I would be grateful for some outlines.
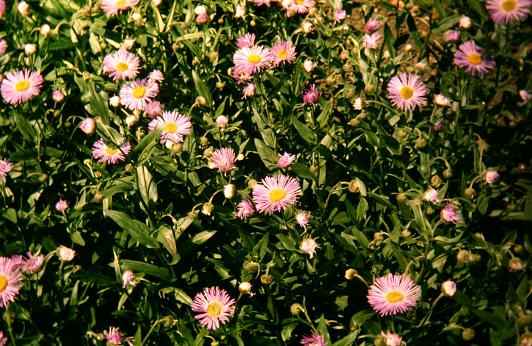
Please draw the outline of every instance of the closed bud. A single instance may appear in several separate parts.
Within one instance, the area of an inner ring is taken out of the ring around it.
[[[442,181],[440,177],[436,175],[431,178],[431,185],[437,188],[438,187],[442,184]]]
[[[444,295],[451,297],[455,294],[456,290],[456,284],[454,281],[450,281],[450,280],[442,283],[441,288]]]
[[[244,295],[244,294],[248,294],[251,296],[255,295],[251,292],[252,284],[248,282],[241,282],[238,287],[240,293]]]
[[[262,284],[267,285],[271,284],[273,280],[273,277],[271,275],[267,274],[264,274],[260,276],[260,280]]]
[[[201,138],[200,136],[200,145],[204,146],[208,145],[209,141],[207,137],[202,136]],[[211,156],[209,155],[210,156],[205,155],[205,154],[204,152],[204,156],[209,157]],[[212,156],[212,153],[211,154]]]
[[[206,203],[204,203],[202,207],[202,213],[205,215],[210,216],[214,208],[214,205],[212,203],[208,202]]]
[[[42,25],[40,29],[40,33],[44,36],[48,36],[50,33],[51,29],[49,25],[47,24],[43,24],[45,25]]]
[[[110,105],[114,107],[118,107],[120,104],[120,97],[118,96],[114,96],[109,99],[109,101]]]
[[[508,265],[510,271],[519,271],[523,270],[525,266],[521,260],[520,258],[514,257],[509,260]]]
[[[464,16],[460,19],[459,24],[460,28],[467,29],[469,29],[471,27],[472,23],[471,18],[467,17],[468,16]]]
[[[30,56],[36,53],[37,48],[35,44],[24,44],[24,51],[27,56]]]
[[[349,182],[348,189],[349,192],[354,193],[358,192],[360,187],[359,182],[355,179],[354,179]]]
[[[416,138],[414,142],[416,148],[422,148],[426,146],[427,142],[427,141],[424,137],[420,136],[421,137]]]
[[[178,154],[182,152],[183,148],[183,144],[181,143],[174,143],[171,149],[174,154]]]
[[[22,1],[18,3],[17,10],[21,16],[25,17],[29,15],[29,5],[24,1]]]
[[[452,176],[452,172],[451,169],[445,169],[442,174],[444,178],[448,179],[449,178]]]
[[[200,96],[196,97],[196,104],[200,105],[204,105],[206,104],[206,100],[203,96]]]
[[[252,261],[250,261],[244,264],[244,270],[247,272],[252,273],[256,272],[259,268],[259,263]]]
[[[316,174],[319,170],[319,167],[315,165],[311,165],[309,168],[309,170],[312,174]]]
[[[474,196],[475,192],[473,188],[469,187],[467,188],[466,188],[464,192],[464,196],[468,199],[470,199]]]
[[[475,333],[474,329],[470,328],[464,328],[462,331],[462,339],[466,341],[470,341],[475,338]]]
[[[412,232],[408,229],[404,229],[401,233],[402,236],[406,238],[409,237],[410,237],[411,233]]]
[[[471,260],[471,254],[469,251],[465,250],[460,250],[457,255],[457,261],[460,263],[469,263]]]
[[[304,312],[304,309],[300,304],[296,303],[295,303],[290,306],[290,311],[293,316],[297,316],[300,312]]]
[[[227,184],[224,188],[224,195],[227,199],[231,199],[235,197],[237,190],[235,185],[231,184]]]
[[[350,268],[346,270],[344,275],[345,279],[350,280],[351,280],[356,277],[358,273],[357,270],[353,269],[354,268]]]
[[[399,193],[396,197],[396,200],[400,203],[401,203],[407,200],[407,195],[403,193]]]
[[[257,181],[254,179],[250,179],[247,184],[249,188],[253,188],[257,185]]]
[[[211,52],[209,55],[209,57],[210,61],[214,63],[215,62],[219,59],[219,55],[218,52]]]
[[[225,87],[225,83],[223,82],[220,81],[216,82],[216,88],[220,90],[221,90]]]

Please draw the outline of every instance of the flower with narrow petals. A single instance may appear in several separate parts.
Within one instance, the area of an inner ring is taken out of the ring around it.
[[[231,75],[236,81],[239,84],[246,82],[249,82],[253,78],[251,72],[241,67],[234,66],[231,70]],[[254,89],[253,92],[254,94]]]
[[[156,69],[157,70],[153,70],[148,76],[148,80],[152,82],[160,83],[160,82],[164,81],[164,75],[161,71]]]
[[[402,341],[402,337],[397,334],[387,331],[389,332],[384,333],[382,330],[380,336],[381,336],[386,346],[400,346]]]
[[[13,302],[18,294],[20,289],[22,285],[22,281],[23,277],[20,271],[20,261],[5,257],[0,257],[0,308],[5,307],[11,302]]]
[[[56,250],[57,255],[61,261],[66,262],[72,261],[76,254],[76,251],[72,249],[62,245],[60,245]]]
[[[159,91],[158,84],[150,81],[137,79],[137,80],[128,83],[121,87],[120,92],[120,100],[121,104],[131,110],[142,110],[151,102],[154,97],[156,97]]]
[[[252,74],[258,72],[263,69],[269,67],[271,62],[271,54],[270,49],[260,45],[259,45],[248,48],[247,46],[236,51],[233,57],[233,62],[235,66],[238,70],[246,71]]]
[[[127,270],[123,272],[122,277],[123,288],[126,288],[131,286],[135,286],[137,283],[137,281],[134,273],[130,270]]]
[[[314,330],[310,336],[305,336],[300,340],[300,344],[304,346],[326,346],[325,340],[324,336],[317,334]]]
[[[138,4],[139,0],[102,0],[102,4],[101,7],[105,12],[107,17],[111,17],[116,15],[121,12],[130,8],[132,8]]]
[[[7,175],[13,168],[14,167],[12,163],[11,163],[5,159],[1,159],[3,160],[0,160],[0,182],[5,183]]]
[[[431,187],[430,187],[424,192],[423,197],[423,199],[428,202],[433,203],[435,204],[440,202],[440,197],[438,191]]]
[[[122,332],[120,332],[119,328],[113,327],[109,327],[109,330],[104,332],[106,338],[109,346],[118,346],[123,344],[125,340]]]
[[[301,250],[309,255],[311,260],[313,258],[316,252],[316,249],[319,247],[314,238],[304,238],[301,243],[299,248]]]
[[[138,57],[124,49],[121,49],[106,56],[103,61],[103,71],[109,74],[109,76],[115,80],[119,80],[130,79],[134,78],[138,75],[140,62]]]
[[[382,26],[382,22],[379,21],[379,20],[372,18],[364,25],[364,31],[369,34],[370,34],[378,30]]]
[[[192,124],[189,118],[183,115],[176,111],[169,112],[165,111],[158,118],[151,121],[149,125],[149,131],[153,131],[156,127],[157,128],[161,129],[161,144],[168,144],[168,142],[175,143],[180,143],[184,141],[184,136],[191,133]]]
[[[456,284],[454,281],[450,281],[450,280],[442,283],[441,288],[443,294],[447,296],[451,297],[455,294],[456,290]]]
[[[296,221],[299,226],[306,230],[308,226],[310,217],[310,213],[306,211],[300,211],[296,214],[295,219]]]
[[[458,210],[452,203],[447,203],[441,210],[440,215],[441,219],[448,223],[452,223],[455,224],[460,223],[462,219]]]
[[[494,183],[498,180],[500,176],[497,171],[492,170],[488,170],[485,174],[485,183],[489,185],[493,184]]]
[[[396,107],[404,111],[408,111],[412,110],[416,107],[425,104],[427,91],[425,85],[421,80],[419,76],[414,74],[404,72],[399,75],[393,77],[388,84],[387,89],[388,93],[388,97]]]
[[[7,344],[8,340],[7,335],[6,337],[0,329],[0,346],[3,346]],[[0,12],[0,18],[3,16],[1,16],[2,14],[0,10]],[[3,0],[0,0],[0,4],[1,4]],[[0,9],[1,11],[1,7]]]
[[[131,149],[131,145],[127,141],[123,142],[120,147],[111,147],[106,144],[103,139],[99,139],[98,141],[94,143],[92,152],[94,158],[98,160],[98,163],[102,164],[107,162],[109,164],[115,164],[121,161],[125,161],[125,156],[130,153]]]
[[[475,75],[483,76],[495,67],[495,62],[490,60],[483,59],[483,54],[484,50],[480,47],[476,45],[475,41],[470,40],[463,43],[459,46],[455,54],[454,59],[454,63],[459,66],[465,69],[468,74]]]
[[[310,9],[315,7],[315,1],[313,0],[294,0],[291,4],[288,10],[291,12],[300,14],[304,14],[308,13]]]
[[[88,135],[92,135],[95,131],[96,127],[96,123],[94,119],[92,118],[85,118],[80,124],[79,128],[86,134]]]
[[[199,313],[195,317],[201,324],[209,329],[214,330],[218,329],[221,324],[225,324],[234,314],[234,310],[235,300],[230,297],[225,290],[221,289],[218,287],[209,287],[211,288],[206,288],[195,296],[193,303],[191,307],[192,311]]]
[[[532,0],[487,0],[486,7],[492,19],[496,23],[505,23],[507,24],[511,22],[522,21],[526,20],[529,14],[529,9],[532,5]]]
[[[256,87],[254,83],[248,83],[243,89],[243,98],[251,97],[254,96],[256,89]]]
[[[274,44],[271,48],[271,54],[272,62],[273,66],[278,66],[284,62],[291,63],[296,59],[296,49],[294,45],[289,41],[280,40]]]
[[[59,200],[55,205],[55,209],[59,212],[65,212],[69,207],[68,202],[64,200],[60,199]]]
[[[413,282],[409,277],[389,273],[388,275],[377,278],[369,288],[368,295],[368,301],[372,308],[382,316],[393,315],[406,312],[415,307],[421,294],[420,287]]]
[[[264,213],[272,213],[286,209],[290,206],[295,204],[301,195],[301,188],[299,182],[293,178],[283,175],[265,177],[260,183],[254,186],[253,191],[253,200],[258,211]]]
[[[460,37],[460,31],[455,30],[453,31],[449,31],[445,33],[444,38],[445,41],[451,43],[455,43],[459,41]]]
[[[45,256],[41,254],[37,255],[34,256],[31,252],[28,252],[27,255],[28,257],[24,264],[22,270],[27,273],[31,274],[38,273],[42,267],[44,263]]]
[[[237,212],[236,214],[237,218],[241,219],[245,219],[252,216],[254,213],[255,209],[252,202],[247,199],[243,199],[237,206]]]
[[[285,152],[282,156],[279,157],[277,161],[277,165],[278,167],[283,169],[287,168],[292,165],[293,162],[296,158],[296,156]]]
[[[347,16],[346,11],[342,9],[335,9],[333,17],[333,23],[337,23],[343,21]]]
[[[154,119],[161,115],[162,114],[162,110],[160,102],[156,101],[151,101],[153,102],[148,103],[144,109],[144,111],[150,118]]]
[[[309,88],[309,89],[304,92],[303,96],[303,100],[304,104],[313,104],[319,100],[320,94],[317,90],[315,84],[312,84]]]
[[[256,37],[255,34],[247,33],[246,34],[238,38],[237,37],[236,43],[237,47],[241,49],[244,48],[251,48],[255,45],[255,41]]]
[[[6,73],[4,78],[0,86],[0,91],[4,100],[8,103],[15,105],[27,101],[33,97],[39,95],[44,80],[39,72],[31,71],[25,69],[21,71],[11,72]]]
[[[218,168],[219,172],[226,174],[226,172],[230,171],[235,168],[234,161],[235,163],[235,151],[231,148],[221,148],[215,150],[213,154],[210,158],[210,162],[216,167]]]
[[[380,41],[381,41],[382,36],[379,32],[375,32],[373,33],[364,35],[364,47],[368,49],[377,49]]]

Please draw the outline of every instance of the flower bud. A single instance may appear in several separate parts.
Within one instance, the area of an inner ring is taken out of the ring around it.
[[[35,44],[24,44],[24,51],[27,56],[30,56],[36,53],[37,48]]]
[[[248,261],[250,262],[245,263],[243,269],[247,272],[253,273],[257,271],[259,269],[259,265],[258,263],[253,261]]]
[[[214,205],[212,203],[208,202],[206,203],[204,203],[202,207],[202,213],[205,215],[210,216],[214,208]]]
[[[475,337],[475,333],[474,329],[470,328],[464,328],[462,332],[462,339],[466,341],[470,341]]]
[[[468,16],[463,16],[460,20],[459,24],[460,28],[467,29],[469,29],[471,27],[472,23],[471,18],[467,17]]]
[[[81,122],[80,127],[80,129],[87,135],[92,135],[95,131],[96,127],[96,123],[94,119],[95,118],[86,118]]]
[[[293,316],[295,316],[299,314],[300,312],[304,312],[304,308],[299,304],[297,303],[295,303],[290,306],[290,311]]]
[[[200,96],[196,97],[196,101],[195,99],[196,104],[200,105],[204,105],[206,104],[206,100],[203,96]]]
[[[65,96],[63,92],[59,90],[54,90],[52,93],[52,99],[57,103],[59,103],[63,101]]]
[[[521,260],[520,258],[514,257],[509,260],[508,265],[510,271],[519,271],[523,270],[525,266]]]
[[[47,24],[43,24],[45,25],[42,25],[40,29],[40,33],[44,36],[48,36],[51,30],[50,26]]]
[[[440,177],[436,175],[431,178],[431,185],[437,188],[438,187],[442,184],[442,181]]]
[[[61,245],[56,249],[56,253],[60,260],[64,262],[67,262],[72,261],[76,254],[76,251],[67,247]]]
[[[237,190],[234,184],[227,184],[224,188],[224,195],[227,199],[231,199],[235,197]]]
[[[21,16],[25,17],[29,15],[29,5],[24,1],[22,1],[18,3],[17,10]]]
[[[453,281],[446,281],[442,283],[441,288],[444,295],[451,297],[455,294],[456,290],[456,283]]]
[[[120,104],[120,97],[118,96],[114,96],[109,99],[109,101],[110,105],[114,107],[118,107]]]
[[[305,60],[303,64],[303,68],[305,71],[305,72],[309,73],[314,69],[316,65],[315,64],[312,60],[308,59],[306,60]]]
[[[351,280],[356,277],[357,273],[358,274],[357,270],[353,269],[354,268],[350,268],[346,270],[344,276],[347,280]]]
[[[474,196],[475,192],[473,188],[467,187],[469,188],[466,188],[464,192],[464,196],[468,199],[470,199]]]
[[[238,287],[239,291],[242,295],[247,294],[248,294],[251,296],[253,296],[255,294],[251,292],[252,285],[248,282],[241,282]]]
[[[273,277],[271,275],[267,274],[264,274],[260,276],[260,280],[262,284],[267,285],[271,284],[273,280]]]

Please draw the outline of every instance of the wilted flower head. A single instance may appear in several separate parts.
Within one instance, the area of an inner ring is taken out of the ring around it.
[[[404,111],[408,111],[412,110],[418,106],[425,104],[427,91],[425,85],[421,80],[419,76],[414,74],[404,72],[399,75],[394,76],[390,81],[387,88],[388,93],[388,97],[396,107]]]
[[[423,197],[423,199],[428,202],[433,203],[439,203],[440,201],[440,197],[438,191],[431,187],[430,187],[424,192]]]
[[[6,7],[6,4],[7,0],[0,0],[0,19],[2,19],[4,15]]]
[[[304,346],[326,346],[325,340],[324,336],[317,334],[314,330],[310,336],[305,336],[300,340],[300,344]]]
[[[402,337],[397,334],[387,331],[389,332],[384,333],[382,330],[380,336],[381,336],[386,346],[400,346],[402,341]]]
[[[123,335],[118,328],[114,327],[109,327],[109,330],[104,333],[109,345],[112,346],[118,346],[123,344],[125,340]]]
[[[64,200],[60,199],[56,202],[55,207],[55,209],[59,212],[65,212],[69,207],[68,202]]]
[[[415,307],[421,294],[419,286],[417,285],[407,276],[397,275],[389,273],[388,275],[376,279],[369,288],[368,295],[368,301],[375,311],[382,316],[393,315],[406,312]]]
[[[0,161],[0,182],[5,182],[6,180],[7,175],[13,168],[14,167],[12,163],[10,163],[7,159],[3,159],[1,160]]]
[[[229,171],[235,168],[234,161],[235,163],[235,151],[231,148],[221,148],[216,150],[210,158],[210,162],[218,168],[219,172],[223,172],[224,174]]]
[[[520,258],[514,257],[509,260],[508,265],[510,271],[520,271],[524,269],[525,267],[525,265]]]
[[[315,84],[312,84],[309,88],[309,89],[304,92],[303,96],[303,100],[304,104],[313,104],[319,100],[320,94],[317,90]]]
[[[312,60],[308,59],[306,60],[305,60],[303,64],[303,68],[305,71],[305,72],[309,73],[314,69],[316,65],[315,64]]]
[[[203,289],[203,292],[196,294],[193,303],[191,307],[192,311],[199,313],[195,317],[201,324],[209,329],[214,330],[218,329],[221,324],[225,324],[234,313],[235,300],[230,297],[225,290],[221,289],[218,287],[212,287]]]
[[[296,215],[295,217],[297,224],[301,227],[306,230],[307,227],[309,222],[310,217],[310,213],[306,211],[299,211]]]
[[[20,14],[21,16],[25,17],[29,15],[29,4],[24,1],[20,1],[17,6],[17,10]],[[6,6],[4,2],[4,7]],[[7,0],[6,1],[7,3]]]
[[[252,286],[250,282],[241,282],[238,287],[240,293],[243,294],[247,294],[251,296],[255,295],[251,291]]]
[[[248,83],[243,89],[243,98],[251,97],[254,96],[256,89],[256,87],[254,83]]]
[[[277,165],[280,168],[285,169],[283,168],[288,168],[293,162],[295,160],[296,156],[285,152],[283,155],[278,158]]]
[[[295,204],[301,194],[301,187],[297,180],[287,176],[280,175],[263,178],[260,184],[254,185],[253,192],[253,200],[255,203],[257,210],[264,213],[271,213],[287,209],[291,205]]]
[[[376,32],[373,33],[364,35],[364,47],[368,49],[377,49],[382,36],[380,33]]]
[[[442,283],[441,288],[444,295],[451,297],[455,294],[456,290],[456,284],[454,281],[450,281],[450,280]]]
[[[347,16],[346,13],[346,11],[342,9],[335,9],[333,18],[333,22],[336,23],[343,21]]]
[[[236,186],[233,184],[228,184],[224,186],[224,196],[225,198],[230,199],[234,198],[237,192]]]
[[[463,43],[459,46],[455,54],[454,59],[454,63],[459,66],[465,69],[468,74],[481,76],[487,73],[495,67],[495,62],[490,60],[485,60],[483,57],[483,53],[484,51],[481,47],[477,46],[475,42],[470,40]]]
[[[0,86],[0,91],[4,100],[8,103],[15,105],[27,101],[33,97],[39,95],[42,85],[44,81],[40,73],[41,72],[31,71],[24,69],[24,70],[13,72],[7,72]]]
[[[39,272],[44,262],[45,256],[41,254],[35,256],[30,252],[28,252],[27,255],[28,257],[24,264],[24,266],[22,270],[26,272],[26,273],[33,274]]]
[[[364,31],[367,33],[372,33],[376,31],[382,26],[382,22],[374,18],[372,18],[368,20],[364,26]]]
[[[236,214],[239,219],[245,219],[253,215],[255,210],[252,202],[247,199],[244,199],[238,204],[237,209],[237,214]]]
[[[529,13],[529,9],[532,5],[532,0],[487,0],[486,7],[492,19],[496,23],[508,23],[518,21],[523,21],[527,18]]]
[[[500,177],[497,171],[492,170],[488,170],[485,174],[485,183],[489,185],[490,185],[496,182],[499,178]]]
[[[76,251],[72,249],[62,245],[61,245],[56,249],[56,253],[58,257],[59,257],[61,261],[67,262],[72,261],[76,254]]]
[[[8,46],[7,42],[3,39],[0,39],[0,58],[5,53],[8,47]],[[4,0],[0,0],[0,4],[2,1]],[[1,19],[1,15],[0,17]]]
[[[313,258],[317,248],[319,247],[314,238],[304,238],[301,243],[300,246],[300,250],[301,250],[309,255],[311,260]]]
[[[234,17],[237,18],[244,18],[246,14],[246,10],[245,6],[237,6],[235,10],[235,14]]]
[[[448,203],[443,207],[445,208],[441,209],[440,216],[445,222],[450,223],[456,224],[460,222],[462,220],[458,210],[452,203]]]
[[[29,56],[33,55],[36,51],[37,50],[37,46],[34,44],[24,44],[23,48],[26,55]]]
[[[10,258],[4,257],[0,257],[0,308],[6,307],[9,303],[14,301],[17,296],[22,285],[22,280],[23,278],[20,272],[20,260],[14,260]]]
[[[456,30],[452,31],[445,32],[444,39],[446,42],[454,43],[458,42],[460,38],[460,31]]]
[[[528,102],[528,101],[530,98],[530,96],[528,92],[526,91],[528,90],[519,90],[519,95],[523,103],[524,102]]]
[[[137,283],[137,281],[134,273],[130,270],[127,270],[123,272],[122,277],[123,288],[126,288],[131,286],[135,286]]]
[[[465,29],[469,29],[471,27],[472,23],[471,18],[466,16],[462,16],[459,22],[459,27]]]
[[[105,12],[107,17],[111,17],[116,15],[121,12],[130,8],[132,8],[138,4],[139,0],[102,0],[102,4],[101,7]]]
[[[8,340],[7,335],[6,337],[0,329],[0,346],[3,346],[7,344]],[[2,1],[4,0],[0,0],[0,4]],[[0,19],[1,17],[1,12],[0,14]]]
[[[86,134],[88,135],[92,135],[95,131],[96,127],[96,123],[94,119],[92,118],[85,118],[80,124],[79,128]]]

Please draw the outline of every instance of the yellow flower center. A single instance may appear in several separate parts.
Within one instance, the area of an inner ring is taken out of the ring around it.
[[[515,0],[503,0],[501,4],[501,7],[504,12],[512,12],[517,6],[517,1]]]
[[[117,154],[119,151],[119,149],[114,149],[106,146],[105,151],[106,154],[110,156]]]
[[[477,65],[481,64],[482,62],[482,60],[480,54],[476,53],[470,53],[467,58],[467,61],[472,64]]]
[[[400,302],[404,300],[404,296],[401,292],[397,291],[392,291],[386,295],[386,300],[391,303],[396,303]]]
[[[6,277],[2,275],[0,275],[0,293],[4,291],[8,284],[8,281]]]
[[[272,189],[269,194],[269,200],[274,203],[280,201],[286,197],[286,193],[283,189],[279,188],[274,188],[276,189]]]
[[[146,93],[146,87],[142,86],[138,86],[134,88],[132,93],[135,98],[143,98]]]
[[[411,98],[413,96],[414,92],[414,90],[409,86],[406,85],[401,88],[400,93],[403,99],[407,100]]]
[[[298,5],[303,5],[305,2],[305,0],[297,0],[294,2]]]
[[[127,4],[127,0],[116,0],[115,5],[117,8],[121,9],[125,9]]]
[[[216,317],[220,316],[223,307],[221,303],[219,301],[215,300],[208,305],[206,313],[212,318],[216,318]]]
[[[288,57],[288,52],[286,50],[282,50],[278,52],[277,57],[282,60],[287,59]]]
[[[129,67],[127,63],[123,62],[118,62],[115,67],[118,71],[123,72],[129,69],[127,68]]]
[[[168,133],[174,133],[177,129],[177,125],[174,123],[168,123],[164,125],[163,130]]]
[[[26,80],[22,80],[22,81],[17,82],[15,86],[16,91],[19,92],[27,91],[30,87],[30,82]]]
[[[261,56],[257,54],[252,54],[248,56],[248,62],[253,64],[257,64],[261,62]]]

